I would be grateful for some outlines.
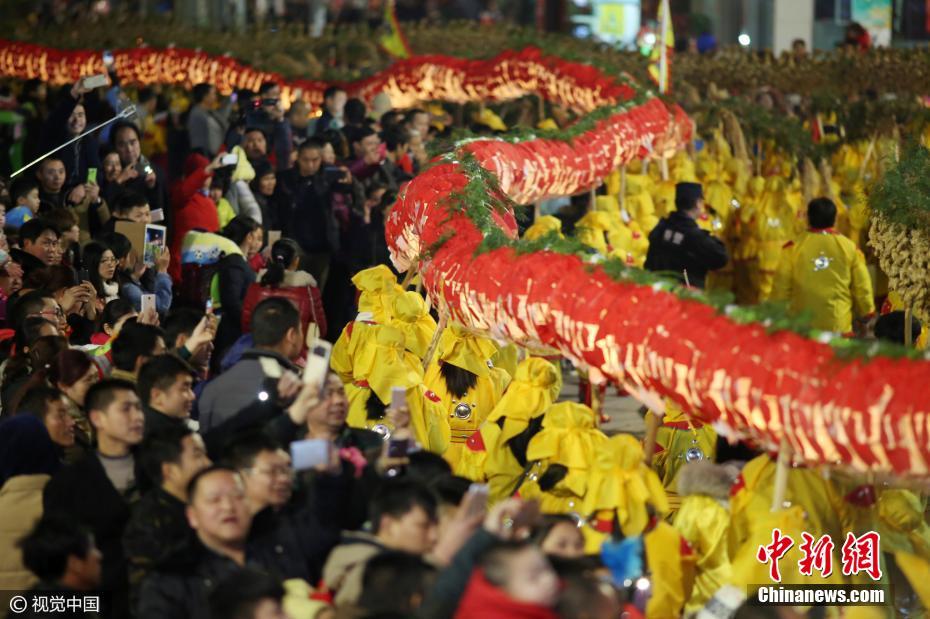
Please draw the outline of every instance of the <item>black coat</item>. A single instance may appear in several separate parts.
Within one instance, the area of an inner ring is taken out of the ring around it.
[[[222,258],[217,265],[217,274],[219,278],[219,287],[222,317],[216,339],[216,357],[220,357],[241,335],[241,320],[243,304],[248,288],[256,279],[256,275],[241,254],[231,254]]]
[[[144,432],[145,436],[148,437],[153,434],[168,430],[187,427],[186,420],[176,417],[172,417],[160,412],[149,406],[143,404],[143,411],[145,419]]]
[[[339,227],[332,209],[332,187],[321,172],[309,177],[300,176],[298,167],[277,174],[278,184],[276,190],[280,206],[278,220],[287,232],[286,236],[294,239],[305,253],[311,254],[328,253],[339,249]]]
[[[22,267],[24,273],[23,277],[27,276],[32,271],[43,268],[46,266],[42,260],[18,248],[11,248],[10,253],[11,259]]]
[[[219,582],[237,572],[240,568],[235,562],[198,544],[194,560],[189,565],[152,573],[142,583],[136,617],[140,619],[160,619],[173,618],[196,619],[211,619],[209,608],[209,595]],[[281,544],[278,540],[259,535],[249,540],[246,551],[246,567],[264,571],[277,578],[284,579],[297,576],[304,571],[299,553],[295,548]]]
[[[649,247],[645,264],[645,270],[667,272],[684,282],[683,271],[687,271],[688,280],[692,286],[703,288],[707,272],[723,268],[728,263],[728,254],[722,241],[699,228],[696,221],[679,211],[675,211],[668,218],[661,220],[649,235]]]
[[[176,565],[183,565],[190,562],[190,554],[197,546],[197,539],[186,518],[186,504],[159,487],[148,492],[134,505],[123,535],[123,546],[128,563],[129,579],[132,592],[133,606],[137,606],[139,589],[145,576],[157,569],[167,569]]]
[[[122,541],[123,532],[130,515],[130,505],[136,493],[131,489],[126,497],[118,491],[107,476],[96,452],[91,452],[73,464],[60,469],[47,484],[43,492],[44,513],[63,515],[89,528],[94,536],[97,546],[103,554],[101,589],[113,593],[105,598],[113,603],[106,616],[115,617],[126,617],[128,607],[128,585]]]
[[[291,548],[298,561],[288,564],[281,576],[288,578],[301,578],[313,585],[319,582],[325,562],[331,550],[338,544],[340,536],[339,529],[324,527],[319,521],[310,506],[305,495],[301,493],[291,500],[290,504],[278,512],[269,507],[258,513],[253,520],[250,538],[254,543],[269,548]]]

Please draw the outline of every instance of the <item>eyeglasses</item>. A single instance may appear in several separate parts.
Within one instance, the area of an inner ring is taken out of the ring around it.
[[[107,258],[103,258],[100,260],[100,264],[113,264],[119,261],[114,257],[109,257]]]
[[[32,316],[41,316],[46,317],[51,316],[59,319],[64,318],[65,315],[62,309],[59,307],[53,310],[49,309],[40,311],[29,315]]]

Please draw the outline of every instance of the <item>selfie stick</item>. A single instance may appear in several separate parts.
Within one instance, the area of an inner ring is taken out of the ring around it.
[[[11,179],[53,154],[79,140],[88,135],[100,130],[118,120],[130,117],[136,113],[135,105],[131,105],[117,114],[117,115],[103,123],[92,128],[80,134],[69,141],[62,144],[31,162],[10,175]]]

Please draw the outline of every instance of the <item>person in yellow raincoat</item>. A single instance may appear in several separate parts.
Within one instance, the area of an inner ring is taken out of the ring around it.
[[[572,402],[560,402],[551,406],[543,415],[542,428],[529,442],[526,453],[528,467],[519,487],[520,498],[539,500],[542,513],[581,513],[583,498],[588,487],[589,473],[595,462],[598,452],[606,447],[609,438],[597,428],[596,414],[590,407]]]
[[[351,385],[353,378],[353,365],[354,347],[352,342],[353,334],[357,331],[362,331],[369,327],[387,322],[392,318],[394,299],[403,292],[393,272],[386,265],[378,265],[358,272],[351,280],[358,290],[358,305],[359,313],[355,320],[347,324],[334,345],[330,363],[331,367],[340,377],[347,388],[347,396],[351,397]]]
[[[652,179],[648,176],[628,173],[626,177],[626,194],[622,204],[632,220],[636,222],[641,232],[647,236],[659,221],[652,197],[654,186]]]
[[[354,384],[355,358],[361,343],[369,341],[366,331],[376,329],[378,325],[388,322],[392,317],[394,299],[403,292],[393,272],[386,265],[378,265],[358,272],[351,280],[359,292],[358,301],[359,315],[346,325],[333,347],[329,366],[340,378],[345,386],[346,396],[351,402],[357,395],[358,386]]]
[[[364,331],[364,341],[359,344],[353,369],[353,383],[355,387],[349,396],[349,409],[347,421],[350,426],[374,430],[386,436],[394,431],[394,424],[386,413],[386,407],[391,404],[393,389],[403,389],[410,420],[409,425],[418,444],[427,450],[442,454],[448,447],[450,435],[449,423],[437,401],[427,396],[423,381],[422,361],[405,349],[406,340],[402,331],[387,325],[380,325],[375,328]]]
[[[758,270],[756,287],[761,301],[770,298],[783,247],[786,243],[794,240],[797,234],[796,211],[787,199],[785,179],[779,177],[769,177],[766,182],[766,189],[756,208],[753,228],[758,244]]]
[[[511,378],[504,370],[494,367],[490,360],[497,351],[497,346],[490,340],[467,331],[463,326],[453,323],[445,329],[439,341],[436,357],[429,365],[424,381],[430,399],[438,402],[451,427],[451,443],[444,455],[455,471],[459,465],[466,441],[474,434],[497,404]]]
[[[646,615],[649,619],[680,617],[683,607],[691,595],[694,579],[695,555],[690,545],[678,531],[662,519],[669,509],[666,493],[656,475],[643,462],[643,450],[638,440],[631,435],[619,434],[610,438],[605,446],[598,450],[589,478],[583,508],[588,517],[588,526],[582,529],[586,537],[586,549],[589,553],[598,551],[603,542],[611,537],[642,535],[646,568],[650,583],[651,593],[646,609]]]
[[[654,472],[643,463],[643,447],[636,438],[627,434],[617,434],[609,439],[597,452],[589,474],[587,491],[583,502],[582,513],[590,517],[593,530],[600,534],[585,532],[589,551],[596,551],[609,534],[619,532],[625,537],[643,534],[652,515],[665,516],[669,511],[668,497],[660,481]]]
[[[578,240],[605,257],[609,256],[618,257],[627,264],[632,265],[637,264],[633,232],[621,219],[620,209],[614,196],[598,196],[596,201],[595,210],[586,213],[575,225],[575,235]],[[632,222],[627,214],[626,221]]]
[[[691,420],[674,401],[665,398],[665,413],[656,436],[656,448],[652,463],[652,467],[659,477],[667,491],[675,491],[677,473],[688,462],[699,460],[715,461],[716,455],[716,446],[717,434],[713,427],[698,420]],[[646,415],[654,415],[651,410]]]
[[[401,292],[393,299],[391,317],[387,323],[404,333],[406,350],[412,353],[421,360],[425,358],[430,344],[437,328],[437,324],[430,314],[428,306],[422,295],[414,291]]]
[[[529,357],[518,364],[514,377],[504,394],[475,435],[467,443],[468,448],[462,453],[462,465],[459,474],[477,481],[488,481],[490,488],[489,500],[493,503],[507,498],[514,489],[526,466],[526,454],[528,442],[541,427],[542,416],[558,398],[562,384],[561,371],[555,364],[538,357]]]
[[[790,311],[795,314],[805,311],[812,313],[812,326],[817,329],[842,333],[852,333],[854,317],[861,321],[870,319],[875,313],[871,282],[862,252],[849,239],[833,231],[836,218],[836,206],[825,197],[812,200],[808,208],[809,231],[796,242],[786,246],[775,279],[771,299],[777,301],[788,301]]]
[[[731,255],[733,263],[733,286],[737,303],[747,305],[759,303],[759,268],[760,240],[755,226],[757,217],[761,216],[760,203],[765,187],[765,178],[756,175],[748,182],[747,191],[734,217],[734,241]]]
[[[687,464],[682,470],[677,480],[677,491],[681,499],[681,505],[674,517],[673,525],[688,542],[694,551],[697,561],[694,587],[686,606],[686,612],[694,612],[702,608],[719,588],[731,580],[731,549],[728,533],[730,523],[729,504],[729,491],[736,475],[736,469],[714,464],[708,461],[698,461]]]
[[[542,215],[524,232],[523,239],[531,241],[542,237],[552,232],[557,232],[559,237],[563,236],[561,230],[561,220],[554,216],[550,215]]]

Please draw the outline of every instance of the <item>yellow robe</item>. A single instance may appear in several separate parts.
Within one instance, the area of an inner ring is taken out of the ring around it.
[[[460,400],[452,395],[447,388],[438,363],[433,362],[427,370],[423,383],[432,394],[430,398],[437,402],[442,415],[447,419],[451,429],[450,444],[444,455],[453,468],[457,470],[466,441],[481,425],[496,405],[511,377],[501,368],[490,368],[488,376],[478,376],[476,386],[468,391]],[[455,412],[458,404],[466,404],[470,409],[468,416],[457,416]]]
[[[643,540],[647,566],[651,576],[651,597],[647,603],[645,615],[647,619],[676,619],[680,617],[686,601],[691,597],[694,581],[696,556],[690,546],[676,529],[664,521],[656,520],[653,527],[644,533]]]
[[[831,231],[811,231],[786,248],[780,261],[773,288],[771,299],[777,301],[787,301],[791,312],[796,314],[806,311],[812,314],[812,326],[817,329],[842,333],[852,332],[853,317],[862,318],[872,315],[875,311],[871,282],[862,252],[849,239]]]
[[[731,578],[731,569],[728,533],[730,518],[728,508],[716,499],[702,495],[692,495],[683,498],[679,509],[675,515],[673,525],[689,543],[696,556],[696,577],[693,591],[686,607],[686,612],[695,612],[705,605],[718,589],[729,582]]]
[[[713,427],[694,420],[689,428],[688,423],[689,419],[673,401],[665,399],[666,411],[656,437],[657,449],[652,462],[652,467],[667,490],[675,490],[678,471],[686,462],[685,457],[688,449],[695,447],[701,450],[706,460],[713,461],[716,457],[716,444],[717,434]],[[654,415],[651,411],[646,415]]]

